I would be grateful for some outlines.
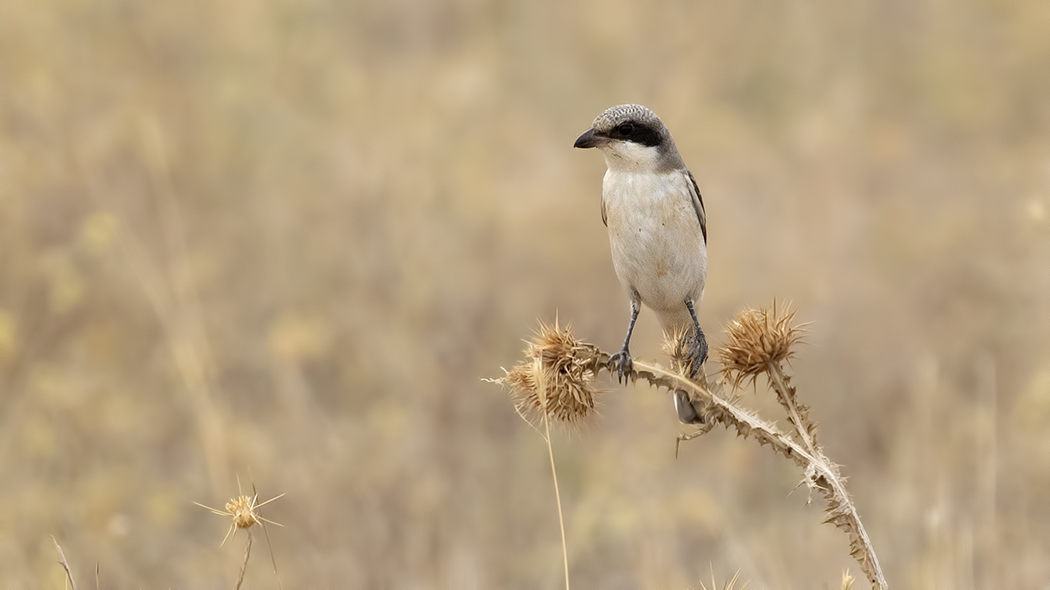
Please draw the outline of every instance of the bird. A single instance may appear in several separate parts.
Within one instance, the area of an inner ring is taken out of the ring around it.
[[[614,270],[630,301],[630,319],[622,348],[609,359],[610,367],[618,381],[625,381],[633,366],[629,349],[631,337],[643,303],[655,313],[665,333],[674,334],[686,332],[690,347],[688,376],[695,379],[707,357],[708,346],[696,312],[705,290],[707,270],[707,229],[705,209],[697,182],[685,164],[667,127],[651,109],[637,104],[624,104],[607,109],[595,118],[590,128],[577,138],[573,148],[596,148],[603,153],[607,167],[603,182],[600,217],[608,230]],[[679,420],[685,423],[699,423],[704,420],[682,391],[674,397]]]

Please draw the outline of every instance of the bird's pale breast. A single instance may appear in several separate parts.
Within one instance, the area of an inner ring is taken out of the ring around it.
[[[657,312],[665,329],[691,322],[683,301],[690,298],[698,303],[703,292],[706,277],[707,255],[698,217],[689,192],[689,180],[682,170],[664,173],[608,170],[603,183],[603,199],[615,271],[625,289],[637,291],[643,303]]]

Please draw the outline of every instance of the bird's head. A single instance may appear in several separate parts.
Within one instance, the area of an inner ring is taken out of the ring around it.
[[[643,106],[635,104],[626,104],[609,108],[597,117],[590,128],[579,137],[573,145],[577,148],[598,148],[604,153],[609,169],[662,171],[676,169],[682,166],[681,160],[669,131],[655,113]]]

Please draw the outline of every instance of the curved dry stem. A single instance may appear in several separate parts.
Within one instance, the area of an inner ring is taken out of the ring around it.
[[[246,570],[250,555],[250,551],[252,546],[252,535],[250,530],[247,530],[247,542],[245,550],[244,559],[239,572],[238,578],[237,578],[234,590],[239,590],[243,582],[246,572]]]
[[[696,383],[656,365],[636,360],[631,378],[645,380],[654,386],[672,391],[684,389],[709,404],[703,413],[706,419],[735,429],[740,436],[753,438],[763,445],[767,445],[803,468],[807,485],[819,491],[826,501],[828,517],[824,521],[844,530],[850,540],[850,553],[857,561],[874,587],[885,589],[887,584],[873,547],[836,465],[826,457],[812,435],[813,426],[795,404],[793,390],[789,396],[785,377],[779,367],[769,375],[778,375],[770,380],[784,388],[784,394],[778,393],[791,408],[792,420],[804,444],[800,445],[789,436],[751,412],[727,400]]]
[[[58,562],[63,568],[66,574],[72,590],[76,590],[76,584],[72,574],[70,566],[69,566],[63,551],[53,534],[51,538],[58,554],[59,558]]]
[[[824,522],[833,524],[846,532],[850,540],[851,555],[857,560],[873,585],[886,589],[886,582],[876,555],[854,505],[847,492],[843,478],[838,471],[838,466],[827,458],[815,437],[816,425],[808,416],[808,409],[797,401],[795,388],[789,385],[790,377],[784,374],[781,364],[771,363],[767,371],[770,383],[788,414],[789,418],[813,459],[813,467],[805,471],[807,485],[820,491],[828,504],[827,511],[828,516]]]

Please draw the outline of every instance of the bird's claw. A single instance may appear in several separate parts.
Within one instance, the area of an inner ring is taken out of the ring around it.
[[[626,347],[610,357],[609,362],[609,366],[611,371],[619,383],[626,384],[628,374],[633,370],[633,362],[630,353]]]
[[[689,356],[691,361],[689,364],[689,375],[690,379],[695,379],[700,373],[702,369],[702,365],[706,362],[708,355],[708,345],[705,337],[701,331],[699,337],[692,336],[692,349]]]

